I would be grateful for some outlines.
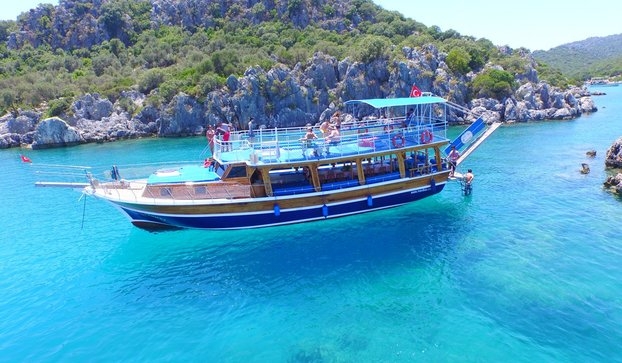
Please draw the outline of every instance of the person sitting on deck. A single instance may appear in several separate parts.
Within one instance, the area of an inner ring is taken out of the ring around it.
[[[392,120],[387,119],[386,116],[382,115],[381,118],[382,123],[384,126],[384,132],[389,133],[391,133],[393,130],[393,125],[391,121]]]
[[[337,145],[341,142],[340,126],[337,126],[333,125],[330,127],[330,131],[329,135],[325,138],[326,146],[326,152],[328,155],[329,151],[329,147],[332,145]]]
[[[306,132],[304,136],[300,139],[302,141],[303,145],[303,153],[308,148],[314,148],[313,155],[317,157],[318,153],[317,148],[315,148],[314,140],[318,139],[317,138],[317,135],[313,132],[313,128],[312,127],[308,127]]]

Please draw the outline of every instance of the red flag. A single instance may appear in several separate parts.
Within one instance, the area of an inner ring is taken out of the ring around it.
[[[417,86],[413,84],[413,85],[410,92],[410,97],[418,97],[422,96],[422,92],[421,91]]]
[[[421,91],[418,87],[413,84],[413,88],[410,89],[410,97],[421,97]]]
[[[24,155],[20,155],[22,162],[27,163],[32,163],[32,160],[31,159]]]

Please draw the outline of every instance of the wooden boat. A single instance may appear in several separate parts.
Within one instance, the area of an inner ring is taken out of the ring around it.
[[[345,102],[351,113],[341,120],[339,140],[331,143],[322,137],[317,126],[310,126],[319,138],[309,140],[305,138],[309,126],[296,128],[247,130],[232,133],[228,141],[215,137],[213,155],[205,162],[188,163],[153,171],[148,177],[128,180],[122,178],[124,170],[114,167],[108,179],[98,179],[91,175],[83,191],[87,195],[110,202],[125,214],[135,226],[149,230],[176,228],[219,229],[236,229],[272,226],[334,218],[399,206],[435,195],[443,190],[450,176],[446,155],[450,145],[468,146],[464,136],[450,143],[447,134],[448,101],[440,97],[426,94],[420,97],[406,98],[356,100]],[[482,119],[469,127],[469,139],[484,128]]]

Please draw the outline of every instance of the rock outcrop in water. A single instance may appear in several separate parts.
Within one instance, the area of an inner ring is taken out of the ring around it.
[[[605,167],[608,169],[622,169],[622,136],[616,140],[606,152],[605,161]],[[622,173],[619,172],[614,175],[609,176],[604,183],[605,188],[617,194],[622,194]]]
[[[607,179],[604,183],[605,188],[614,193],[620,195],[622,195],[622,173],[617,173],[616,175],[610,176]]]
[[[622,136],[613,143],[607,151],[605,157],[605,166],[608,168],[618,168],[622,169]]]
[[[64,120],[55,117],[42,120],[37,126],[34,132],[32,146],[33,149],[48,148],[62,146],[69,146],[79,144],[84,141],[79,131],[75,128],[67,124]]]

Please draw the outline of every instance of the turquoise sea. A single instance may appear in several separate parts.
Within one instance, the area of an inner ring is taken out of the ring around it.
[[[23,152],[36,163],[106,166],[165,160],[199,160],[204,138],[139,140],[38,151],[10,149],[0,151],[1,178],[0,201],[0,361],[5,362],[161,362],[622,362],[622,201],[603,190],[605,151],[622,133],[622,87],[609,87],[606,96],[594,97],[600,111],[576,120],[507,125],[497,130],[460,168],[473,168],[476,178],[472,196],[463,197],[458,183],[451,183],[440,195],[396,209],[358,216],[290,226],[239,231],[181,231],[150,233],[134,228],[115,208],[72,190],[34,187],[33,165],[21,163],[19,156]],[[590,164],[591,174],[583,175],[579,171],[583,162]],[[586,150],[597,150],[595,159],[586,158]]]

